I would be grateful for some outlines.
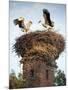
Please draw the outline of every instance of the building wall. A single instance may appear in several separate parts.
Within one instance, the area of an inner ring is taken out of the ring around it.
[[[25,61],[23,64],[23,76],[26,80],[26,84],[25,87],[41,87],[44,86],[42,87],[47,86],[53,86],[54,70],[53,67],[50,67],[46,65],[46,62],[40,60],[34,61],[36,60],[32,61]]]

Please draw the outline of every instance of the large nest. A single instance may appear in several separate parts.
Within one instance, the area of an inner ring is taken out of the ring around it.
[[[16,51],[17,55],[22,57],[22,60],[42,60],[46,61],[51,60],[56,60],[61,52],[64,50],[64,45],[65,47],[64,43],[65,45],[64,38],[62,37],[63,36],[55,32],[51,31],[46,31],[48,32],[44,31],[40,31],[38,32],[32,32],[28,34],[24,35],[23,35],[20,37],[16,39],[16,43],[14,45],[15,53]]]

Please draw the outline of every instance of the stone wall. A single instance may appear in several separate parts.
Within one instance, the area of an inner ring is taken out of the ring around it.
[[[36,60],[36,61],[25,61],[23,65],[23,76],[26,79],[26,84],[25,87],[44,87],[44,86],[53,86],[53,78],[54,78],[54,68],[46,65],[46,62],[38,60],[38,61]],[[48,74],[48,76],[46,76]],[[48,73],[46,74],[46,73]],[[33,70],[33,71],[32,70]],[[48,71],[48,72],[47,72]]]

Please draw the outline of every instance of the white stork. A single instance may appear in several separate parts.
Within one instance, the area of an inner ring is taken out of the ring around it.
[[[43,15],[44,21],[40,20],[39,23],[41,23],[43,27],[44,27],[48,30],[49,30],[53,29],[54,25],[54,21],[53,23],[50,18],[50,14],[48,10],[47,9],[43,9]]]
[[[17,18],[19,19],[14,19],[14,24],[19,26],[19,29],[20,27],[23,32],[28,32],[32,23],[32,21],[30,20],[26,22],[25,23],[25,19],[22,17]]]

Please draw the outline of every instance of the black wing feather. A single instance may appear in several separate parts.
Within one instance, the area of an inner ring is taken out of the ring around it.
[[[18,23],[18,19],[16,19],[13,21],[16,26]]]

